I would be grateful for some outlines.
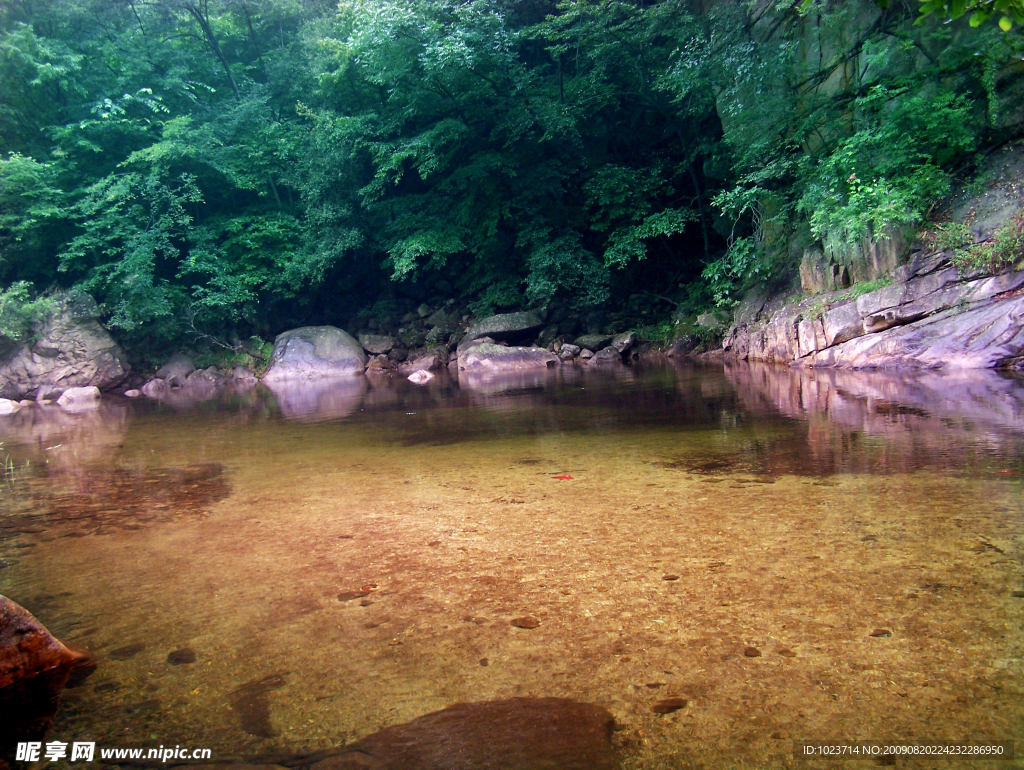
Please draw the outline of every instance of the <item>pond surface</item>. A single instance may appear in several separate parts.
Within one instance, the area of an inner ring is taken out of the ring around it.
[[[211,747],[215,760],[268,757],[335,746],[455,703],[521,696],[557,696],[604,705],[617,719],[616,742],[625,768],[840,767],[840,763],[793,759],[793,740],[1014,741],[1024,751],[1024,385],[989,372],[911,377],[732,366],[622,369],[610,374],[573,369],[510,381],[436,379],[422,388],[397,379],[228,395],[210,402],[105,400],[102,409],[75,415],[32,407],[0,420],[9,478],[0,495],[0,592],[27,607],[59,637],[94,651],[100,664],[90,679],[65,692],[51,740],[94,740],[102,747]],[[669,697],[686,699],[685,708],[661,715],[652,706]],[[931,763],[927,767],[995,766],[988,762]]]

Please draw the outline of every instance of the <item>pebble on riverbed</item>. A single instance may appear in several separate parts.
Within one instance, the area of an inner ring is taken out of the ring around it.
[[[762,652],[758,648],[751,646],[744,649],[744,656],[752,658],[757,657],[762,657]]]
[[[189,648],[180,648],[170,652],[167,657],[167,662],[172,665],[180,665],[192,663],[196,661],[196,655],[195,651]]]
[[[370,594],[370,590],[366,589],[360,589],[362,590],[348,591],[342,591],[337,596],[338,600],[342,602],[347,602],[356,599],[362,599]]]
[[[117,648],[113,650],[108,654],[111,659],[121,661],[130,659],[145,649],[145,643],[137,643]]]
[[[675,697],[661,700],[655,703],[652,707],[653,712],[659,714],[666,714],[674,712],[686,707],[688,703],[687,699]]]
[[[511,622],[512,626],[525,629],[532,629],[537,627],[540,625],[540,621],[536,617],[530,616],[524,616],[522,617],[514,618]]]

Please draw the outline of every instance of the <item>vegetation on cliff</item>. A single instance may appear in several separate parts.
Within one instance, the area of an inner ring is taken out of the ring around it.
[[[97,296],[109,324],[129,346],[166,345],[190,334],[211,334],[224,340],[272,335],[292,326],[327,322],[353,330],[370,314],[400,313],[403,304],[456,298],[479,313],[556,302],[581,316],[600,309],[651,321],[732,302],[745,285],[778,272],[790,258],[785,234],[807,229],[809,238],[854,239],[892,225],[915,225],[977,153],[1021,134],[1022,39],[1017,26],[985,22],[986,3],[916,4],[747,2],[483,0],[8,0],[0,4],[0,278],[8,314],[38,293],[77,286]],[[990,13],[1015,18],[1016,4],[995,2]]]

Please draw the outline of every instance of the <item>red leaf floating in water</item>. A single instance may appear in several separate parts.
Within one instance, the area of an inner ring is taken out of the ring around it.
[[[554,476],[555,480],[573,480],[573,477],[570,475],[561,475],[555,477]]]

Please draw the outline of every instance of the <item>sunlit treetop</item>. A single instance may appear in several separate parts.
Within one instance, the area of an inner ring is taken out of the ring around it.
[[[970,13],[969,22],[972,27],[978,27],[992,18],[997,18],[999,27],[1005,32],[1012,31],[1014,24],[1024,25],[1024,0],[920,0],[918,25],[931,16],[941,19],[956,19]],[[800,9],[801,13],[806,12],[813,4],[815,0],[803,0]],[[889,0],[875,0],[878,6],[885,10],[889,7]]]

